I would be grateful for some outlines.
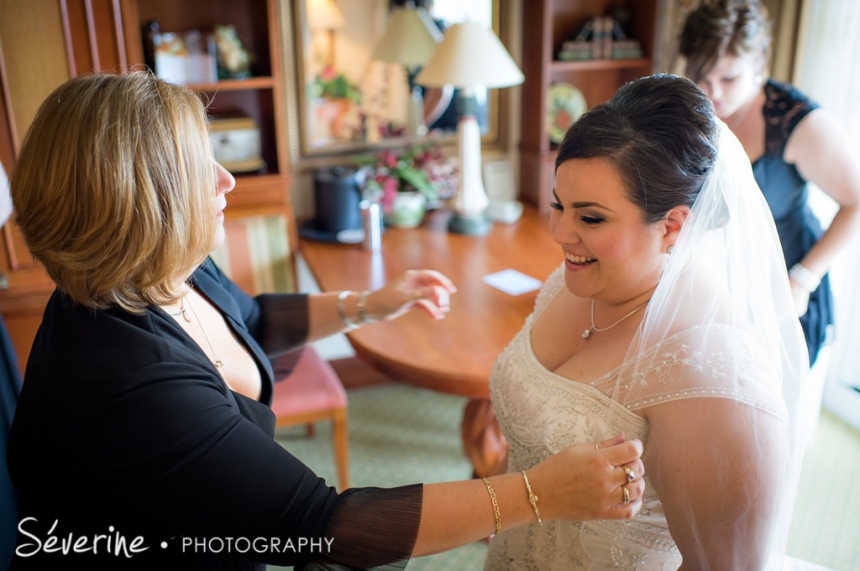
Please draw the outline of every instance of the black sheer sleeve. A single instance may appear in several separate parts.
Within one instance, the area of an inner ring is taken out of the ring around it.
[[[274,367],[276,378],[283,378],[295,368],[307,339],[309,328],[309,299],[307,294],[262,294],[253,298],[243,291],[218,268],[211,259],[207,259],[194,274],[194,281],[208,298],[231,316],[241,321],[250,335]]]
[[[284,353],[303,346],[307,339],[309,327],[309,302],[307,294],[264,294],[255,298],[260,310],[260,317],[254,335],[267,355],[273,359]]]
[[[341,494],[338,505],[333,514],[326,531],[326,536],[334,538],[329,552],[301,568],[302,571],[372,569],[382,571],[402,570],[406,565],[414,547],[420,522],[424,485],[417,484],[392,489],[370,488],[350,489]]]

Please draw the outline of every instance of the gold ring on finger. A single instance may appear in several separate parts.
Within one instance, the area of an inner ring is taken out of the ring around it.
[[[623,484],[621,487],[623,494],[623,498],[622,502],[624,505],[628,505],[630,501],[630,496],[629,491]]]
[[[636,477],[634,472],[631,468],[627,467],[622,467],[623,470],[626,475],[628,483],[629,482],[635,481]]]

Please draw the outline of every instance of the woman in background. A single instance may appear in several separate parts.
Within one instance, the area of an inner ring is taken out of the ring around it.
[[[357,324],[393,319],[414,308],[443,319],[454,287],[446,277],[432,271],[411,271],[373,292],[246,296],[207,257],[224,240],[223,209],[236,180],[212,158],[206,114],[197,94],[144,73],[79,76],[56,89],[40,107],[21,149],[11,186],[18,220],[29,247],[56,284],[31,352],[9,443],[9,468],[21,499],[21,522],[13,569],[82,566],[87,569],[259,569],[269,563],[308,569],[339,565],[347,568],[402,567],[408,558],[450,549],[543,516],[546,520],[631,517],[641,506],[642,479],[641,442],[618,439],[569,448],[526,472],[486,479],[385,489],[356,487],[339,494],[274,440],[274,416],[269,407],[274,386],[270,357]],[[67,539],[83,549],[48,550],[50,537]],[[113,547],[95,545],[96,537],[110,537]],[[118,535],[126,539],[126,552],[117,553]],[[138,537],[136,553],[126,553]]]
[[[794,87],[767,78],[771,41],[771,27],[766,8],[757,0],[705,0],[702,5],[687,16],[680,37],[680,52],[686,59],[686,75],[698,84],[713,102],[717,114],[739,138],[752,164],[755,178],[774,216],[790,278],[793,297],[807,343],[810,364],[814,364],[821,348],[827,341],[829,327],[833,322],[833,305],[827,272],[834,258],[857,233],[860,223],[860,167],[851,155],[845,134],[836,120]],[[809,205],[809,182],[816,185],[839,204],[839,210],[826,231],[822,231],[821,225]]]

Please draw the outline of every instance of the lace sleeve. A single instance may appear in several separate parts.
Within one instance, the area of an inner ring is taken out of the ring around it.
[[[301,567],[299,571],[346,570],[371,569],[382,571],[404,570],[414,547],[420,522],[423,494],[423,484],[416,484],[392,489],[369,488],[349,489],[342,494],[327,527],[325,537],[332,539],[330,550],[321,557]]]
[[[742,402],[783,419],[786,413],[781,400],[781,391],[775,383],[777,376],[761,357],[762,349],[752,337],[739,328],[718,324],[708,327],[694,327],[668,337],[644,353],[637,368],[626,362],[615,375],[603,378],[593,385],[607,394],[614,393],[614,398],[631,410],[635,411],[661,403],[691,398],[723,398]]]
[[[811,112],[819,108],[818,104],[790,85],[770,80],[765,85],[766,98],[763,110],[766,127],[766,153],[771,156],[782,157],[789,138],[801,120]]]

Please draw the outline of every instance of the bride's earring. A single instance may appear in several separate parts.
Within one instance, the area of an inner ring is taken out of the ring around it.
[[[674,245],[670,245],[667,249],[667,253],[670,257],[671,256],[674,250]]]

